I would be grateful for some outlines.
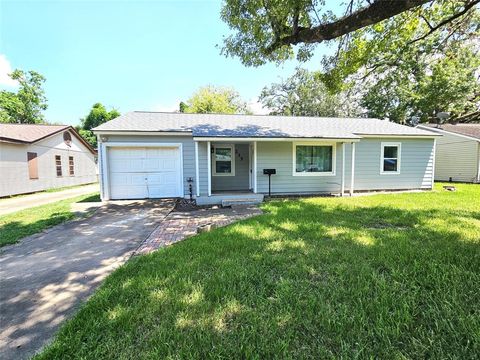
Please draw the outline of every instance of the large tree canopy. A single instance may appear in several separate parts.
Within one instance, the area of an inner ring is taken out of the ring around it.
[[[451,13],[430,23],[427,29],[420,37],[421,38],[440,29],[456,24],[466,16],[480,0],[461,0],[457,1],[445,0],[397,0],[393,1],[377,0],[350,0],[343,3],[344,8],[343,16],[338,16],[328,9],[324,0],[282,0],[278,1],[264,0],[225,0],[221,13],[222,20],[233,30],[233,34],[225,37],[222,52],[227,55],[239,57],[244,64],[257,66],[270,61],[281,62],[294,56],[293,45],[301,45],[297,54],[299,59],[303,60],[311,56],[313,49],[312,45],[331,40],[347,41],[349,35],[359,30],[377,24],[401,14],[412,15],[419,19],[434,5],[438,4],[451,8]]]
[[[20,123],[29,124],[42,123],[44,120],[43,111],[47,109],[47,101],[42,86],[45,81],[45,77],[34,71],[27,72],[17,69],[8,75],[19,83],[19,88],[17,92],[13,92],[4,90],[0,91],[0,122],[9,123]]]
[[[320,77],[331,93],[341,93],[347,90],[355,93],[362,99],[361,103],[371,116],[387,117],[394,121],[405,122],[413,116],[418,116],[424,121],[431,119],[437,111],[448,111],[457,119],[478,119],[480,89],[478,75],[480,17],[478,6],[480,0],[391,1],[351,0],[344,3],[344,15],[339,17],[328,11],[324,1],[306,1],[226,0],[222,12],[222,18],[235,32],[224,40],[223,54],[239,57],[244,64],[256,66],[269,61],[281,62],[294,56],[294,45],[299,45],[296,52],[298,60],[307,60],[313,55],[315,45],[326,40],[333,40],[337,48],[333,55],[323,57]],[[478,116],[466,116],[473,113]]]
[[[319,76],[315,73],[299,67],[292,76],[279,82],[266,87],[262,91],[259,99],[263,106],[271,110],[271,114],[277,115],[298,116],[314,116],[327,117],[350,116],[357,116],[361,113],[356,102],[349,98],[348,93],[336,94],[329,93]]]
[[[193,113],[211,113],[234,114],[241,114],[248,113],[249,111],[246,103],[234,89],[228,88],[209,86],[205,86],[197,90],[190,98],[187,103],[181,102],[179,108],[180,112]]]

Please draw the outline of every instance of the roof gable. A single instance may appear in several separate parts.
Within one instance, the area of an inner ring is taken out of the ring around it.
[[[463,123],[459,124],[423,124],[419,126],[425,128],[430,128],[434,131],[437,130],[444,131],[469,137],[480,140],[480,124],[466,124]]]
[[[57,125],[35,124],[0,124],[0,142],[5,142],[21,144],[32,144],[48,137],[68,130],[70,132],[84,145],[94,154],[97,152],[81,137],[73,127],[69,125]]]

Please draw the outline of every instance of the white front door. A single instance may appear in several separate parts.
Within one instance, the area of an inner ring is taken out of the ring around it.
[[[183,196],[181,173],[181,156],[179,147],[111,147],[108,151],[108,160],[110,191],[110,199],[132,199],[155,198],[174,197]]]

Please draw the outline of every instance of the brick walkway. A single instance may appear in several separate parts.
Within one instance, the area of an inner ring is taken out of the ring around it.
[[[237,221],[261,214],[262,212],[257,206],[239,206],[232,208],[212,208],[178,212],[174,211],[169,214],[140,246],[135,253],[136,255],[149,253],[165,246],[175,243],[198,233],[199,227],[222,227]]]

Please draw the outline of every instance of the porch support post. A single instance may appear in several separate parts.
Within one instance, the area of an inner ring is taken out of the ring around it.
[[[196,196],[199,197],[200,195],[199,173],[199,166],[198,147],[198,141],[195,141],[195,174],[196,192]]]
[[[208,168],[208,196],[211,196],[211,143],[209,140],[207,143],[207,150]]]
[[[355,142],[352,142],[351,163],[351,175],[350,192],[350,196],[352,196],[354,192],[354,180],[355,162]]]
[[[253,192],[256,193],[257,193],[257,143],[255,140],[253,143],[254,152],[253,150],[253,178],[254,182],[253,187]]]
[[[343,198],[345,191],[345,144],[346,143],[342,142],[342,169],[341,188],[341,195]]]

